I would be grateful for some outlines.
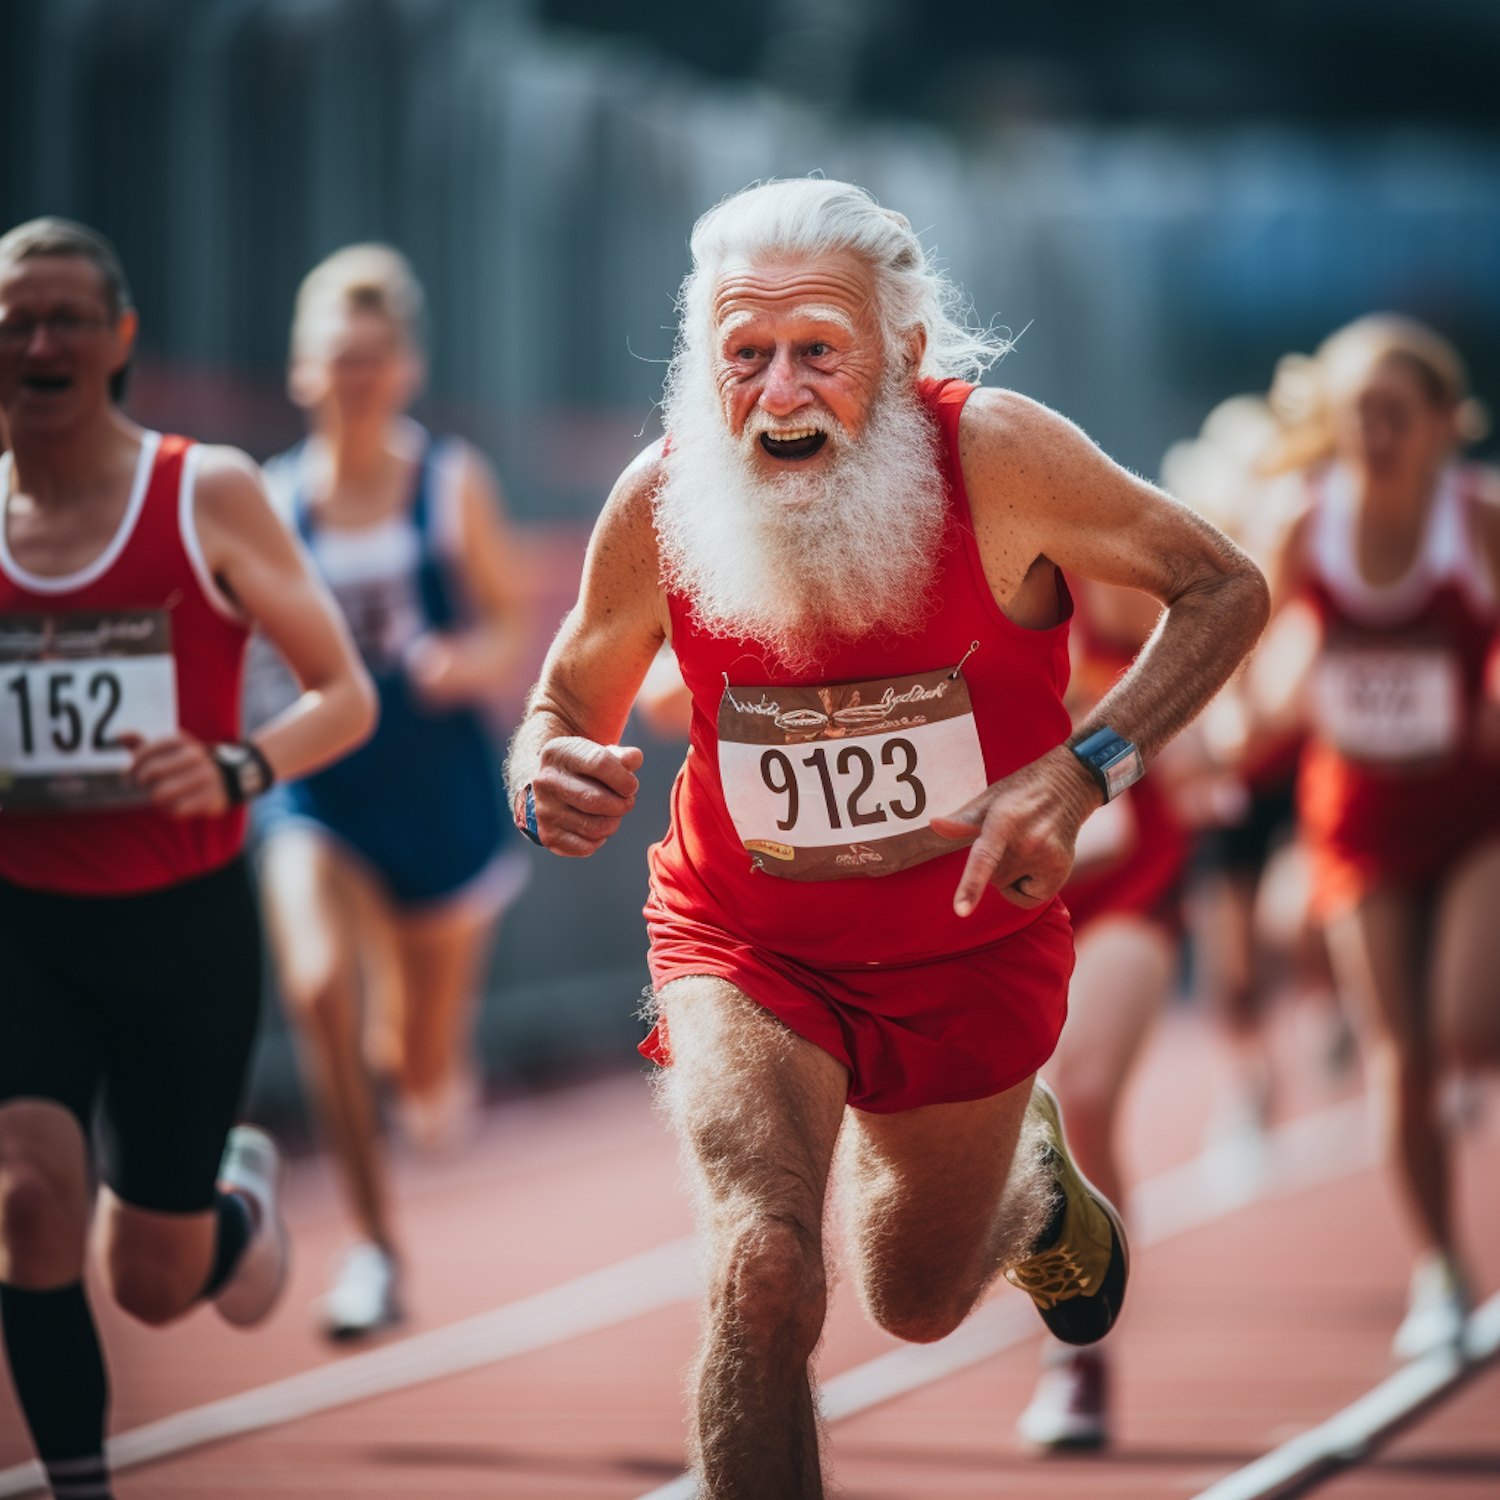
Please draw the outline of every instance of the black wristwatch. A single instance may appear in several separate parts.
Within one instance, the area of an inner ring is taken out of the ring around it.
[[[1105,803],[1111,800],[1144,776],[1144,761],[1138,746],[1122,737],[1112,729],[1105,726],[1070,748],[1089,772],[1101,790]]]
[[[253,742],[245,741],[215,744],[210,751],[223,780],[227,797],[231,806],[241,805],[269,790],[275,781],[275,774],[265,756]]]

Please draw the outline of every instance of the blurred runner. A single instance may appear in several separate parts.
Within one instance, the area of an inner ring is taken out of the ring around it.
[[[827,1182],[842,1126],[843,1218],[857,1282],[873,1319],[901,1338],[932,1341],[955,1329],[1001,1270],[1030,1294],[1054,1334],[1083,1345],[1108,1332],[1125,1291],[1126,1249],[1117,1214],[1071,1165],[1054,1097],[1033,1079],[1061,1030],[1073,951],[1060,889],[1082,819],[1125,786],[1227,678],[1263,624],[1266,591],[1256,569],[1218,533],[1114,465],[1065,420],[1022,397],[966,384],[1000,349],[950,315],[957,298],[905,221],[850,184],[813,179],[764,185],[730,198],[698,222],[665,414],[669,442],[646,451],[617,484],[592,541],[580,600],[553,645],[508,764],[515,818],[537,840],[567,856],[592,854],[633,806],[641,753],[616,742],[661,643],[670,639],[693,699],[691,739],[667,837],[652,853],[648,924],[659,1017],[644,1050],[667,1066],[664,1091],[696,1171],[712,1267],[693,1413],[695,1463],[708,1496],[821,1497],[818,1431],[808,1369],[827,1307],[823,1228]],[[1059,567],[1149,592],[1170,606],[1151,647],[1076,731],[1063,704],[1069,600]]]
[[[1276,1081],[1269,1048],[1267,1008],[1277,990],[1293,978],[1299,988],[1327,993],[1329,987],[1320,931],[1308,922],[1306,858],[1295,841],[1294,782],[1305,730],[1299,714],[1266,712],[1267,683],[1273,696],[1280,694],[1281,661],[1262,646],[1247,668],[1204,713],[1193,739],[1204,755],[1197,774],[1183,783],[1185,815],[1198,831],[1187,907],[1191,923],[1194,987],[1223,1023],[1234,1061],[1234,1085],[1216,1105],[1207,1124],[1208,1145],[1233,1142],[1257,1149],[1273,1113]],[[1234,537],[1260,566],[1270,569],[1307,505],[1306,489],[1297,476],[1266,472],[1281,435],[1280,426],[1266,398],[1240,394],[1211,410],[1196,438],[1174,444],[1163,459],[1163,486]],[[1349,1028],[1334,1005],[1330,1062],[1348,1061]]]
[[[1160,768],[1090,816],[1079,831],[1072,874],[1062,893],[1075,933],[1076,961],[1068,993],[1068,1017],[1046,1071],[1068,1121],[1069,1141],[1080,1169],[1113,1203],[1124,1202],[1124,1187],[1116,1155],[1115,1130],[1121,1095],[1142,1044],[1172,989],[1181,941],[1180,886],[1191,844],[1160,781]],[[1069,581],[1076,605],[1072,636],[1074,666],[1067,703],[1076,723],[1083,723],[1143,649],[1162,612],[1159,603],[1148,595],[1074,578]],[[1043,1376],[1017,1427],[1026,1442],[1047,1449],[1096,1448],[1109,1440],[1109,1374],[1104,1344],[1079,1349],[1051,1339],[1042,1350]]]
[[[362,1238],[347,1254],[319,1313],[329,1335],[350,1338],[390,1325],[402,1316],[398,1243],[382,1157],[373,1074],[393,1084],[402,1122],[413,1141],[428,1148],[460,1142],[475,1122],[480,1080],[469,1050],[474,1010],[501,914],[524,883],[527,864],[498,794],[495,758],[479,707],[505,687],[526,644],[523,611],[497,486],[486,462],[466,443],[433,437],[406,415],[424,375],[422,291],[405,259],[385,246],[344,248],[310,272],[298,294],[288,387],[312,426],[306,442],[266,467],[275,492],[341,606],[381,697],[381,718],[373,739],[347,760],[280,790],[263,808],[262,894],[281,988],[303,1044],[312,1087]]]
[[[1468,1295],[1455,1241],[1449,1147],[1437,1092],[1445,1068],[1476,1069],[1500,1061],[1500,667],[1495,647],[1500,559],[1500,485],[1492,472],[1459,464],[1458,449],[1478,428],[1457,351],[1428,328],[1405,319],[1372,315],[1331,335],[1312,360],[1283,362],[1272,398],[1288,421],[1285,454],[1309,468],[1312,506],[1287,543],[1277,592],[1301,600],[1303,612],[1284,611],[1276,633],[1301,641],[1313,733],[1298,776],[1298,810],[1312,856],[1314,909],[1323,920],[1338,984],[1361,1007],[1368,1026],[1374,1084],[1385,1104],[1397,1174],[1420,1244],[1407,1315],[1394,1340],[1398,1357],[1413,1357],[1459,1336]]]
[[[92,1212],[106,1287],[127,1312],[158,1325],[211,1298],[231,1323],[252,1324],[268,1312],[286,1276],[287,1240],[277,1209],[279,1154],[268,1135],[232,1124],[240,1104],[260,998],[260,936],[242,851],[246,803],[280,778],[304,774],[360,741],[374,721],[373,691],[331,602],[273,512],[254,466],[242,453],[141,430],[119,411],[138,321],[115,252],[87,228],[43,218],[0,237],[0,417],[9,451],[0,461],[0,1195],[0,1317],[16,1392],[55,1494],[95,1500],[110,1493],[102,1446],[108,1388],[82,1277]],[[299,698],[250,740],[240,738],[239,699],[244,646],[253,623],[278,645],[303,685]],[[97,1105],[104,1149],[96,1201],[89,1143]]]

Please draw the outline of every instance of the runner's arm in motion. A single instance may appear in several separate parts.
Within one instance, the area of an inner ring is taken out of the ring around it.
[[[1068,741],[932,826],[949,837],[975,839],[955,897],[958,913],[967,915],[991,880],[1020,905],[1033,906],[1051,899],[1068,877],[1077,829],[1102,798],[1097,786],[1070,747],[1106,724],[1151,758],[1207,704],[1251,649],[1266,622],[1268,589],[1258,569],[1237,546],[1193,511],[1116,465],[1068,420],[1013,392],[976,392],[965,410],[961,432],[962,463],[984,570],[999,606],[1022,625],[1056,594],[1055,568],[1149,594],[1167,608],[1135,664],[1082,721]]]
[[[434,704],[445,705],[482,700],[503,689],[514,675],[526,645],[528,617],[517,574],[516,551],[497,482],[487,462],[465,444],[458,449],[459,527],[456,563],[476,617],[462,628],[426,635],[416,644],[408,663],[411,679],[423,697]]]
[[[609,497],[590,542],[579,599],[554,640],[511,746],[505,774],[513,808],[526,785],[532,786],[538,829],[543,845],[561,854],[579,857],[591,854],[611,835],[634,804],[641,750],[617,745],[634,698],[669,628],[650,504],[659,479],[659,451],[653,447],[626,471]]]
[[[231,448],[205,448],[194,496],[195,526],[205,565],[225,595],[261,628],[292,669],[304,691],[283,713],[256,731],[254,741],[279,780],[296,779],[354,749],[374,728],[378,699],[335,603],[309,568],[299,547],[275,514],[253,461]],[[223,811],[227,804],[222,778],[206,747],[190,735],[182,733],[138,748],[133,767],[138,782],[151,789],[153,802],[172,816],[209,816]]]

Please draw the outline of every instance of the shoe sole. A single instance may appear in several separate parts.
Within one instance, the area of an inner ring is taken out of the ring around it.
[[[1084,1347],[1105,1337],[1117,1321],[1122,1308],[1130,1271],[1130,1252],[1122,1218],[1112,1203],[1082,1172],[1068,1147],[1063,1113],[1060,1103],[1052,1088],[1038,1075],[1033,1083],[1049,1100],[1055,1115],[1058,1130],[1071,1167],[1088,1194],[1104,1213],[1111,1226],[1114,1244],[1119,1247],[1121,1258],[1121,1272],[1118,1298],[1115,1304],[1115,1315],[1105,1333],[1080,1344],[1054,1329],[1043,1312],[1043,1320],[1055,1336],[1076,1347]],[[1113,1264],[1113,1245],[1111,1260]]]

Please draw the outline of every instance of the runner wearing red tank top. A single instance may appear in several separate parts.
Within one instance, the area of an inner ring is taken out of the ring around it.
[[[373,722],[373,691],[334,609],[271,510],[253,464],[240,453],[142,431],[119,411],[137,321],[116,256],[97,234],[63,220],[35,220],[0,238],[0,645],[0,1119],[0,1317],[13,1383],[55,1495],[108,1500],[102,1445],[108,1383],[82,1280],[89,1217],[97,1210],[102,1280],[124,1309],[150,1324],[166,1323],[207,1297],[231,1323],[252,1324],[268,1312],[286,1276],[287,1246],[277,1207],[278,1152],[263,1131],[233,1126],[256,1025],[260,939],[243,859],[244,802],[279,778],[302,774],[355,745]],[[301,677],[303,696],[249,743],[239,737],[241,663],[250,624],[261,626]],[[97,1107],[104,1149],[96,1207],[88,1145]]]
[[[1385,1097],[1397,1172],[1420,1245],[1408,1313],[1395,1338],[1397,1356],[1412,1357],[1460,1337],[1468,1298],[1455,1246],[1449,1147],[1436,1093],[1446,1071],[1494,1067],[1500,1060],[1500,1010],[1494,982],[1500,956],[1500,687],[1496,582],[1500,579],[1500,486],[1494,473],[1454,463],[1470,410],[1463,364],[1446,340],[1409,320],[1377,315],[1332,335],[1299,378],[1313,377],[1320,398],[1316,426],[1330,452],[1311,472],[1312,505],[1286,545],[1280,593],[1299,602],[1276,628],[1289,639],[1311,619],[1306,696],[1311,735],[1299,772],[1298,813],[1313,863],[1314,896],[1341,991],[1367,1013],[1375,1086]]]
[[[649,922],[665,1093],[698,1174],[713,1267],[693,1415],[702,1493],[783,1500],[823,1494],[809,1365],[827,1302],[821,1226],[835,1143],[842,1129],[844,1215],[861,1293],[874,1320],[902,1338],[932,1341],[955,1328],[1002,1269],[1031,1294],[1051,1329],[1074,1343],[1100,1338],[1119,1310],[1127,1261],[1118,1216],[1070,1163],[1052,1095],[1032,1082],[1062,1023],[1072,953],[1058,900],[1080,822],[1210,698],[1258,634],[1265,612],[1264,580],[1224,537],[1110,462],[1066,421],[1020,397],[960,383],[993,361],[1000,344],[951,316],[957,297],[904,219],[849,184],[815,179],[764,185],[731,198],[698,222],[665,412],[671,445],[647,451],[616,485],[592,540],[581,596],[551,649],[507,768],[518,822],[559,854],[591,854],[632,807],[641,752],[617,745],[633,698],[663,641],[670,639],[693,698],[693,731],[667,837],[653,852]],[[1076,733],[1063,706],[1069,598],[1057,568],[1152,592],[1170,609],[1150,648]]]

